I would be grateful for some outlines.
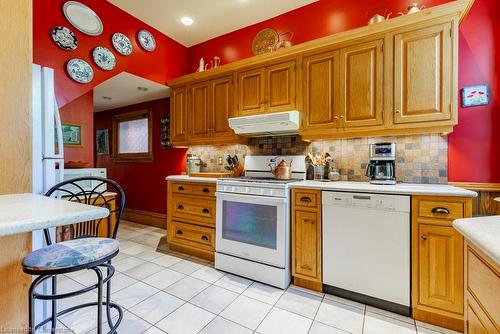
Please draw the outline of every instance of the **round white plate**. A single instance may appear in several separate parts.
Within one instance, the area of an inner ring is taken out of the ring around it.
[[[138,32],[138,37],[139,43],[143,49],[149,52],[150,52],[154,51],[156,47],[156,43],[154,38],[152,34],[148,31],[143,29]]]
[[[51,31],[51,36],[54,42],[61,48],[68,51],[71,51],[76,49],[78,45],[77,39],[73,32],[69,28],[62,26],[54,26]]]
[[[116,63],[116,59],[114,55],[110,50],[106,48],[101,46],[97,46],[93,51],[92,56],[93,54],[93,59],[97,66],[104,70],[111,70],[115,67]]]
[[[63,6],[63,12],[66,18],[75,28],[84,33],[88,35],[95,36],[100,35],[103,31],[103,25],[101,20],[97,14],[91,9],[87,6],[77,1],[66,1]]]
[[[91,66],[85,61],[81,59],[77,58],[72,58],[67,64],[66,68],[68,73],[71,78],[77,82],[82,83],[88,83],[92,81],[94,74]]]
[[[112,37],[112,42],[113,46],[117,52],[121,54],[126,56],[131,54],[132,52],[132,45],[128,37],[125,35],[121,33],[114,33]]]

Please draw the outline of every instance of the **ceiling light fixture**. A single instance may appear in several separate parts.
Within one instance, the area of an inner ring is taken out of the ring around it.
[[[140,91],[144,92],[148,91],[148,88],[140,86],[139,86],[136,88]]]
[[[112,100],[112,97],[106,96],[102,96],[102,99],[107,100]]]
[[[186,26],[191,26],[194,22],[195,21],[191,18],[186,16],[181,18],[181,23]]]

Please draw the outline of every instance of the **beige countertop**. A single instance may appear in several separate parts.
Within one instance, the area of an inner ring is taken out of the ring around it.
[[[477,193],[476,192],[448,185],[432,184],[421,184],[399,183],[395,185],[377,185],[366,182],[360,182],[340,181],[328,182],[307,180],[288,184],[290,188],[305,188],[325,190],[338,191],[368,192],[372,193],[393,194],[418,195],[447,196],[476,197]]]
[[[453,222],[453,226],[467,239],[496,262],[496,263],[500,265],[500,216],[484,216],[486,217],[481,217],[458,219]]]
[[[171,175],[166,177],[167,182],[168,181],[175,181],[194,182],[214,183],[216,183],[217,179],[218,178],[206,177],[192,177],[188,175]]]
[[[22,194],[0,195],[0,237],[10,235],[44,229],[50,227],[61,226],[91,220],[103,218],[109,216],[109,210],[105,208],[42,196],[29,193]]]

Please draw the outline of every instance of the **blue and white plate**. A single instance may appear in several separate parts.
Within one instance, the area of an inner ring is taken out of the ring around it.
[[[75,35],[69,28],[62,26],[54,26],[51,31],[51,36],[54,42],[61,48],[68,51],[71,51],[76,49],[78,45],[77,39]]]
[[[93,51],[93,59],[97,66],[104,70],[110,71],[111,70],[116,66],[116,59],[114,55],[110,50],[106,48],[101,46],[97,46]]]
[[[116,51],[122,55],[127,56],[131,54],[132,52],[132,45],[129,39],[126,35],[123,34],[118,32],[119,33],[114,33],[112,37],[112,44]]]
[[[143,49],[149,52],[153,52],[156,48],[156,44],[155,40],[153,36],[149,31],[143,29],[138,32],[138,39],[139,43]]]
[[[77,58],[72,58],[67,64],[66,68],[69,75],[75,81],[83,84],[91,82],[93,79],[94,73],[92,67],[85,61],[81,59]]]

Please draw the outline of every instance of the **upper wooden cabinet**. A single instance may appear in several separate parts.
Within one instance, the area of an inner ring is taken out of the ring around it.
[[[342,123],[339,120],[340,111],[339,102],[340,91],[339,78],[339,50],[328,51],[304,57],[302,73],[303,81],[303,106],[302,133],[316,133],[321,131],[325,133],[333,131]]]
[[[171,140],[174,145],[182,145],[187,143],[187,133],[188,129],[187,118],[187,87],[183,86],[176,88],[172,89],[170,101],[171,130]]]
[[[243,71],[237,74],[238,80],[238,89],[237,93],[238,99],[238,116],[272,112],[286,111],[295,109],[296,103],[296,84],[295,71],[296,61],[291,61],[265,66]]]
[[[383,39],[377,40],[345,47],[340,50],[340,71],[341,75],[340,88],[341,93],[340,104],[340,117],[344,127],[352,127],[382,125],[383,121],[383,64],[384,60],[383,53]]]
[[[451,23],[445,23],[422,29],[405,31],[394,35],[394,120],[395,124],[449,120],[452,116],[452,104],[451,97],[453,77],[452,72],[453,62],[457,60],[452,56],[452,28]]]
[[[174,144],[205,143],[230,143],[232,139],[237,138],[227,126],[227,118],[285,111],[299,110],[301,119],[299,134],[304,140],[372,136],[402,135],[424,133],[450,133],[458,120],[458,31],[459,21],[470,5],[470,0],[457,0],[412,14],[398,17],[373,25],[342,32],[271,53],[245,59],[202,72],[188,75],[169,82],[177,96],[172,95],[172,140]],[[189,114],[183,113],[187,101],[190,101]],[[191,120],[190,114],[196,115],[196,119]],[[190,119],[187,125],[186,116]]]

